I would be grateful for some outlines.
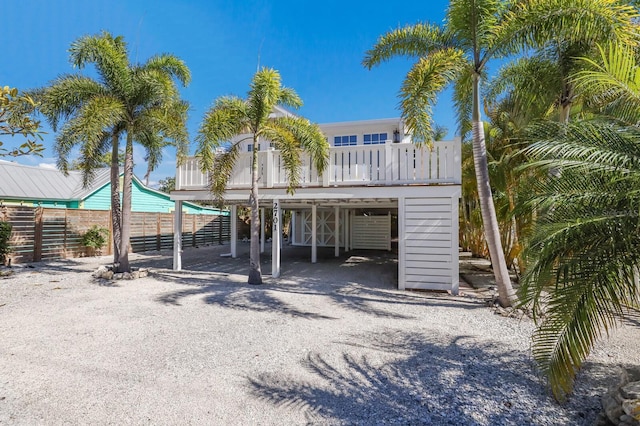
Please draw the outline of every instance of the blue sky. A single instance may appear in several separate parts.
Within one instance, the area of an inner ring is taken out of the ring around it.
[[[181,92],[190,105],[189,132],[193,141],[203,116],[216,97],[229,94],[244,96],[260,57],[260,64],[278,69],[285,84],[298,92],[306,104],[297,112],[318,123],[367,119],[398,117],[397,92],[411,62],[399,59],[369,71],[360,66],[364,52],[374,44],[378,36],[398,26],[421,21],[442,22],[448,1],[406,1],[402,5],[379,1],[290,1],[286,0],[200,1],[44,0],[3,1],[1,5],[3,28],[3,60],[0,69],[0,84],[26,89],[44,86],[61,74],[78,72],[68,63],[68,47],[78,37],[106,30],[116,35],[123,35],[129,46],[132,61],[143,62],[154,54],[165,52],[176,55],[184,60],[192,71],[192,83]],[[435,122],[447,126],[452,137],[456,128],[449,98],[445,93],[434,115]],[[55,135],[47,128],[45,157],[23,157],[16,160],[25,164],[56,164],[51,146]],[[175,174],[175,154],[168,149],[162,165],[151,175],[151,183]],[[141,178],[145,171],[141,150],[136,150],[136,174]],[[4,140],[10,146],[14,141]]]

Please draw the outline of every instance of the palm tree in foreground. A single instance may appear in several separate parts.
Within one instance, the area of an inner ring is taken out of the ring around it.
[[[329,146],[318,126],[303,118],[295,116],[272,117],[273,108],[278,105],[299,108],[303,103],[294,90],[282,86],[280,74],[276,70],[264,68],[254,74],[246,100],[229,96],[218,98],[211,109],[206,113],[197,138],[198,146],[196,154],[200,160],[202,171],[210,173],[211,179],[211,191],[218,200],[223,197],[227,184],[240,153],[240,144],[248,139],[253,143],[251,167],[251,193],[250,197],[251,225],[249,284],[262,284],[260,261],[259,240],[260,231],[258,193],[258,147],[260,140],[264,143],[270,142],[280,152],[288,179],[288,191],[292,194],[300,179],[301,155],[303,151],[309,153],[319,174],[323,172],[328,160]],[[218,148],[227,147],[223,153],[217,153]]]
[[[590,59],[582,59],[583,64],[591,69],[580,72],[575,80],[578,87],[590,96],[592,105],[600,104],[603,114],[591,120],[572,123],[566,126],[556,123],[542,123],[530,130],[537,141],[525,151],[538,160],[532,165],[543,170],[559,170],[561,173],[546,173],[531,204],[539,211],[537,224],[527,252],[530,264],[519,290],[522,302],[532,306],[538,325],[533,337],[533,355],[543,372],[547,375],[554,395],[561,400],[571,391],[575,375],[597,340],[617,324],[618,320],[633,312],[640,313],[640,285],[638,280],[640,264],[640,192],[640,129],[637,124],[640,108],[640,73],[632,50],[612,46],[610,50],[603,49],[599,63]]]
[[[81,163],[85,186],[90,183],[95,169],[101,166],[102,156],[111,150],[111,195],[114,238],[114,261],[119,272],[130,271],[128,253],[130,234],[131,204],[133,169],[133,143],[137,142],[145,148],[150,167],[155,167],[161,159],[162,148],[169,143],[177,147],[178,157],[185,154],[188,141],[185,127],[187,106],[180,98],[174,79],[185,85],[190,81],[190,72],[184,63],[174,55],[164,54],[152,57],[145,64],[133,64],[129,62],[126,44],[123,39],[105,32],[99,35],[82,37],[73,43],[70,50],[71,62],[79,69],[93,63],[98,75],[97,80],[83,75],[66,75],[58,78],[49,86],[34,93],[41,103],[40,110],[47,118],[53,129],[57,130],[59,123],[65,121],[57,135],[55,149],[58,156],[58,168],[66,173],[69,168],[69,157],[76,146],[80,147]],[[119,185],[119,139],[126,134],[122,206],[120,206]]]
[[[380,37],[375,46],[367,52],[363,64],[369,69],[400,55],[418,59],[407,75],[399,94],[402,113],[408,127],[417,139],[431,141],[431,112],[439,92],[450,84],[454,84],[455,99],[461,131],[464,135],[469,129],[469,115],[471,115],[473,135],[473,155],[485,236],[488,246],[496,280],[501,305],[508,306],[514,304],[515,296],[504,257],[489,179],[484,130],[480,110],[480,82],[488,60],[499,53],[494,31],[505,8],[503,2],[486,0],[470,1],[458,1],[452,0],[447,11],[445,26],[421,23],[394,30]]]
[[[578,42],[593,33],[612,34],[612,40],[619,30],[630,38],[627,27],[620,30],[620,22],[625,21],[633,8],[621,4],[620,0],[538,0],[523,2],[499,0],[451,0],[447,11],[444,25],[421,23],[394,30],[380,37],[374,47],[366,53],[363,63],[369,69],[395,57],[402,56],[417,60],[407,75],[399,94],[402,113],[408,127],[419,140],[431,140],[431,112],[440,91],[450,84],[454,85],[454,97],[462,136],[471,130],[473,139],[473,153],[480,205],[485,234],[498,289],[500,303],[504,306],[512,305],[516,298],[511,283],[502,246],[489,179],[485,134],[481,118],[480,85],[490,60],[514,53],[528,47],[538,47],[562,33],[562,40]]]

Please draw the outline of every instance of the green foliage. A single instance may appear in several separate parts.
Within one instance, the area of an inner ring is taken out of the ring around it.
[[[188,105],[180,97],[177,83],[188,84],[190,80],[190,71],[183,61],[170,54],[157,55],[140,64],[134,64],[129,61],[127,45],[122,37],[104,33],[83,37],[73,42],[70,51],[71,61],[75,67],[81,69],[90,65],[95,68],[97,79],[79,75],[62,75],[48,87],[36,91],[34,95],[41,103],[40,110],[57,133],[55,148],[58,159],[58,168],[65,172],[70,168],[69,157],[79,146],[79,155],[83,160],[77,163],[83,173],[83,182],[86,187],[92,180],[96,169],[104,166],[105,156],[113,160],[118,155],[120,138],[125,136],[123,193],[121,210],[118,194],[119,181],[118,162],[111,162],[112,171],[111,176],[113,231],[115,245],[114,260],[122,271],[128,270],[128,248],[129,244],[133,166],[133,144],[138,143],[146,150],[147,176],[162,160],[163,149],[168,146],[176,147],[178,162],[182,161],[188,150],[188,137],[186,127]]]
[[[640,103],[640,89],[636,82],[635,62],[629,58],[627,47],[602,48],[600,60],[586,60],[594,69],[577,73],[578,87],[584,90],[604,114],[566,125],[547,122],[540,123],[529,129],[530,139],[536,141],[524,152],[536,160],[527,167],[544,172],[528,205],[539,216],[527,252],[528,268],[519,291],[522,302],[533,309],[538,327],[533,336],[533,356],[547,377],[556,399],[564,399],[572,389],[574,377],[596,342],[616,326],[620,318],[640,312],[640,285],[638,279],[640,263],[640,194],[635,188],[640,187],[640,128],[628,111],[638,110]],[[626,105],[620,105],[618,99],[624,99]]]
[[[318,173],[322,173],[328,163],[329,145],[318,126],[301,117],[287,114],[273,118],[272,113],[276,106],[287,106],[297,108],[302,105],[302,101],[293,89],[282,86],[280,74],[275,69],[263,68],[254,75],[246,100],[231,96],[225,96],[217,99],[211,109],[207,111],[197,137],[198,147],[196,151],[202,171],[210,175],[211,191],[217,202],[221,204],[227,184],[240,155],[239,145],[242,141],[251,139],[256,147],[259,139],[267,140],[279,151],[289,184],[287,192],[292,193],[298,185],[300,180],[301,156],[304,151],[310,155]],[[253,149],[251,162],[252,183],[250,200],[251,214],[251,237],[250,266],[248,282],[252,284],[261,284],[260,256],[258,244],[259,227],[258,164],[258,149]],[[243,134],[251,135],[242,139],[235,138]]]
[[[0,141],[0,157],[9,156],[14,157],[31,154],[41,156],[44,149],[43,145],[36,142],[36,138],[42,140],[41,132],[39,129],[39,121],[34,120],[30,117],[35,108],[36,104],[33,99],[29,96],[22,94],[15,88],[4,87],[0,87],[0,136],[14,136],[19,135],[26,139],[21,145],[16,148],[10,149],[2,148],[4,142]]]
[[[81,242],[83,246],[96,250],[100,250],[106,245],[109,232],[106,228],[94,225],[82,235]]]
[[[159,188],[158,188],[161,192],[170,193],[170,192],[175,190],[175,177],[168,177],[164,179],[160,179],[159,184]]]
[[[12,229],[12,225],[7,222],[0,221],[0,264],[6,264],[7,259],[7,255],[11,252],[10,244],[9,243],[11,235]]]

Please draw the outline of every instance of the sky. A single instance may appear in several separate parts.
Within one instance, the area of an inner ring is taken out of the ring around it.
[[[283,84],[296,90],[305,104],[296,113],[318,123],[400,117],[397,94],[403,79],[412,64],[408,59],[395,59],[369,71],[360,64],[366,50],[372,47],[379,36],[397,27],[424,21],[442,23],[448,1],[406,1],[401,4],[371,0],[367,1],[211,0],[172,1],[168,0],[0,0],[0,15],[2,19],[2,59],[0,63],[0,86],[10,86],[23,90],[46,86],[59,75],[92,71],[74,69],[69,62],[68,50],[72,42],[81,36],[97,34],[104,30],[123,37],[128,44],[131,62],[144,62],[155,54],[170,53],[183,59],[192,72],[192,84],[181,90],[182,98],[190,103],[188,127],[192,154],[195,148],[194,140],[203,116],[217,97],[225,95],[246,96],[251,78],[259,65],[275,68],[281,73]],[[27,156],[14,159],[23,164],[54,167],[56,160],[52,147],[56,135],[45,125],[43,157]],[[456,126],[448,92],[443,94],[434,113],[434,122],[449,128],[449,137],[453,137]],[[154,186],[161,179],[175,175],[175,151],[166,149],[160,166],[151,174],[150,185]],[[142,179],[146,171],[143,149],[137,148],[134,153],[135,174]],[[19,144],[19,139],[4,139],[7,147]]]

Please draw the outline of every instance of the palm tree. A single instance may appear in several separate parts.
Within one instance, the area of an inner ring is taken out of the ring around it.
[[[196,153],[200,160],[202,171],[210,173],[211,179],[211,191],[217,199],[222,198],[239,154],[240,143],[248,138],[253,141],[252,162],[252,175],[250,202],[251,216],[250,267],[248,278],[248,284],[262,284],[260,263],[259,238],[260,231],[258,193],[258,140],[269,141],[280,151],[289,182],[288,192],[293,192],[300,180],[301,154],[304,150],[311,155],[318,173],[322,173],[328,161],[329,145],[318,126],[301,117],[294,116],[272,117],[273,108],[278,105],[299,108],[303,103],[294,90],[282,86],[280,74],[276,70],[264,68],[254,74],[246,100],[235,97],[227,96],[218,98],[211,109],[206,113],[197,138],[198,146]],[[233,138],[241,135],[249,136],[230,142]],[[227,149],[222,153],[215,154],[224,145]]]
[[[79,68],[94,64],[98,76],[97,80],[81,75],[62,75],[48,87],[34,92],[41,103],[40,109],[56,131],[60,122],[65,121],[56,138],[55,150],[58,156],[58,167],[66,172],[69,166],[69,157],[74,147],[79,146],[85,185],[91,181],[94,171],[100,164],[100,157],[111,150],[111,176],[114,241],[114,260],[119,271],[129,271],[128,251],[130,234],[131,190],[133,171],[133,142],[138,142],[146,149],[150,167],[155,167],[161,159],[162,148],[167,143],[177,146],[178,156],[185,155],[188,143],[185,126],[187,106],[180,98],[174,79],[185,85],[190,81],[190,72],[184,63],[174,55],[164,54],[152,57],[145,64],[133,64],[129,63],[127,47],[122,37],[114,37],[106,31],[99,35],[82,37],[73,43],[70,50],[72,63]],[[122,205],[120,209],[119,186],[119,140],[122,135],[126,135]]]
[[[575,375],[597,340],[617,324],[619,319],[634,311],[640,313],[640,286],[638,278],[640,263],[640,244],[639,227],[640,195],[634,188],[640,187],[640,130],[637,119],[640,108],[640,72],[636,64],[633,50],[617,47],[601,50],[601,61],[582,58],[583,65],[591,68],[580,72],[574,80],[577,88],[588,93],[606,114],[565,126],[549,122],[536,125],[530,132],[538,140],[525,151],[537,160],[530,166],[545,170],[558,170],[562,173],[546,174],[530,204],[540,213],[528,250],[529,266],[519,291],[523,304],[532,306],[538,326],[533,338],[533,356],[547,377],[556,399],[564,399],[572,388]]]
[[[402,56],[417,60],[405,78],[399,95],[402,114],[409,128],[419,140],[431,140],[431,112],[440,91],[450,84],[454,84],[454,96],[461,133],[472,131],[474,161],[483,225],[499,293],[499,301],[504,306],[510,306],[515,299],[502,248],[490,184],[483,123],[481,119],[480,84],[490,60],[517,52],[526,47],[539,46],[561,33],[566,40],[584,40],[584,31],[618,34],[620,20],[635,13],[632,8],[623,6],[618,0],[601,0],[597,2],[584,0],[537,0],[525,1],[477,0],[452,0],[447,11],[444,25],[421,23],[394,30],[380,37],[374,47],[366,53],[363,63],[369,69],[395,57]],[[625,28],[624,35],[628,40],[636,36]]]
[[[504,306],[511,306],[515,298],[502,249],[489,178],[483,126],[480,111],[480,81],[485,71],[487,61],[498,53],[493,30],[505,10],[504,2],[487,0],[470,1],[452,0],[448,9],[445,26],[421,23],[394,30],[380,37],[374,47],[366,53],[363,65],[369,69],[396,56],[405,56],[418,59],[407,75],[399,94],[402,114],[408,127],[419,140],[430,140],[431,130],[431,112],[439,92],[450,84],[454,84],[455,97],[460,127],[464,135],[469,129],[469,113],[471,111],[473,139],[473,153],[483,224],[499,292],[499,301]]]

